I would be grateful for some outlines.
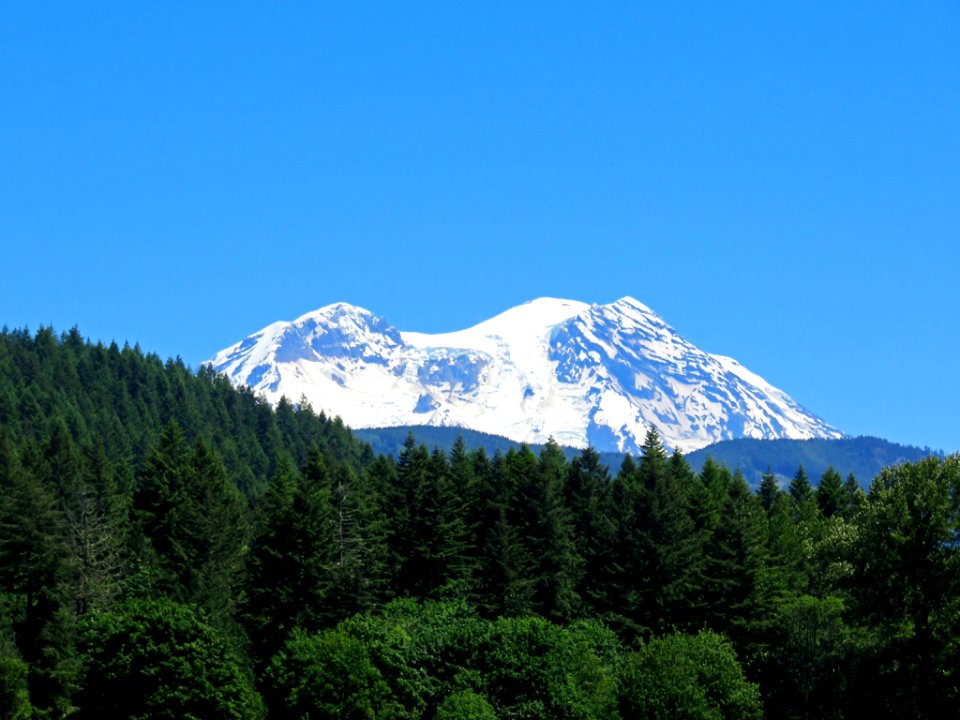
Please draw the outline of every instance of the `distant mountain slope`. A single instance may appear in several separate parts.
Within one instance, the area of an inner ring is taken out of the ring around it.
[[[741,470],[751,485],[758,486],[761,476],[768,468],[784,480],[792,477],[801,464],[815,485],[826,469],[831,466],[844,476],[853,473],[861,484],[866,488],[883,467],[916,461],[930,455],[943,456],[943,452],[899,444],[873,437],[797,440],[734,440],[717,443],[686,455],[692,467],[699,472],[708,456],[734,470]],[[396,427],[355,430],[354,434],[362,441],[369,444],[376,454],[398,455],[408,434],[412,432],[419,443],[448,452],[458,437],[463,437],[467,449],[483,448],[490,454],[520,445],[516,442],[503,437],[459,428],[421,426]],[[620,453],[601,453],[602,460],[615,474],[624,456]],[[573,448],[564,448],[568,457],[575,457],[580,451]],[[533,445],[534,452],[539,452],[542,446]]]
[[[418,425],[463,427],[531,443],[545,443],[551,436],[564,445],[582,447],[589,444],[601,451],[637,452],[648,426],[657,425],[667,445],[689,451],[723,439],[842,437],[838,431],[729,357],[711,355],[690,344],[643,303],[627,297],[606,305],[589,305],[575,301],[543,298],[512,308],[469,329],[440,335],[401,332],[367,310],[343,303],[327,306],[290,322],[277,322],[215,355],[209,364],[239,385],[246,385],[270,400],[307,398],[314,408],[339,416],[353,428]]]
[[[874,437],[855,437],[857,438],[792,440],[779,439],[769,440],[737,439],[718,443],[689,454],[687,459],[695,469],[699,470],[708,456],[732,469],[740,469],[752,485],[758,483],[761,475],[768,470],[783,478],[792,478],[801,464],[815,485],[825,470],[831,466],[844,476],[852,473],[865,488],[879,472],[881,468],[919,460],[930,455],[943,456],[942,452],[924,448],[902,445]]]

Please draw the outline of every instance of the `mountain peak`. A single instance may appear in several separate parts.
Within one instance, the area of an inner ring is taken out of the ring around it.
[[[624,296],[610,305],[619,309],[627,309],[638,310],[645,314],[656,315],[656,313],[646,305],[638,300],[630,296]]]
[[[519,441],[544,442],[551,436],[562,444],[637,452],[650,425],[656,425],[668,445],[687,451],[721,440],[740,437],[775,438],[841,437],[841,433],[795,403],[790,397],[731,359],[707,354],[682,338],[644,303],[628,296],[603,306],[545,296],[519,305],[466,329],[441,335],[399,331],[366,309],[343,303],[328,305],[288,323],[276,323],[218,354],[211,362],[215,369],[263,394],[269,401],[306,396],[312,405],[356,427],[403,425],[452,425],[503,435]]]
[[[345,302],[337,302],[322,307],[304,314],[297,318],[292,324],[299,325],[309,321],[332,318],[355,317],[361,317],[365,318],[376,317],[372,312],[362,307],[353,305]]]

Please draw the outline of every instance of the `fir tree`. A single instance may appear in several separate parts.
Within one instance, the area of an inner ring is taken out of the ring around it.
[[[758,495],[764,508],[769,515],[773,513],[783,492],[777,483],[775,476],[768,467],[766,472],[762,475],[760,485],[758,491]]]
[[[824,517],[829,518],[837,514],[845,514],[847,501],[842,478],[833,468],[829,467],[822,475],[816,491],[816,501],[821,513]]]

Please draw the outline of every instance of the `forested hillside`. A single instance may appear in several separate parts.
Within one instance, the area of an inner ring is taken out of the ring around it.
[[[870,482],[883,468],[907,462],[916,462],[930,456],[944,457],[941,451],[900,444],[873,437],[854,437],[838,439],[738,439],[719,442],[687,454],[691,467],[698,473],[708,458],[735,470],[740,470],[751,487],[757,489],[765,473],[771,472],[781,480],[792,478],[802,465],[815,485],[823,474],[831,468],[845,477],[853,474],[864,488],[869,488]],[[417,440],[431,448],[437,447],[448,453],[461,436],[468,449],[484,448],[489,455],[498,450],[505,453],[509,448],[519,449],[521,444],[499,436],[454,427],[411,426],[399,427],[354,429],[354,435],[371,446],[375,453],[396,456],[401,452],[407,435],[413,433]],[[601,460],[615,473],[624,459],[623,453],[600,453]],[[573,448],[563,448],[568,459],[572,459],[580,452]],[[531,445],[535,452],[542,450],[542,446]]]
[[[409,437],[397,458],[375,455],[336,420],[284,402],[275,410],[219,377],[131,349],[87,344],[75,330],[61,336],[44,329],[0,333],[0,713],[1,717],[262,718],[732,718],[949,717],[960,697],[960,457],[930,458],[883,471],[865,494],[854,480],[826,472],[815,490],[801,471],[785,493],[769,474],[754,494],[740,474],[709,460],[696,474],[682,455],[666,453],[655,431],[649,432],[641,454],[612,474],[591,449],[569,459],[551,442],[537,454],[525,447],[489,454],[457,442],[449,452],[428,449]]]

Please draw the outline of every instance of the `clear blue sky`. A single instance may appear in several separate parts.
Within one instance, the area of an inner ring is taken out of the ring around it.
[[[443,331],[464,327],[538,295],[602,302],[635,295],[701,348],[734,357],[843,430],[954,451],[960,447],[960,6],[956,1],[786,2],[510,3],[19,3],[6,6],[0,26],[0,325],[79,329],[94,340],[129,340],[164,357],[179,355],[192,365],[265,325],[342,299],[369,308],[402,330]]]

